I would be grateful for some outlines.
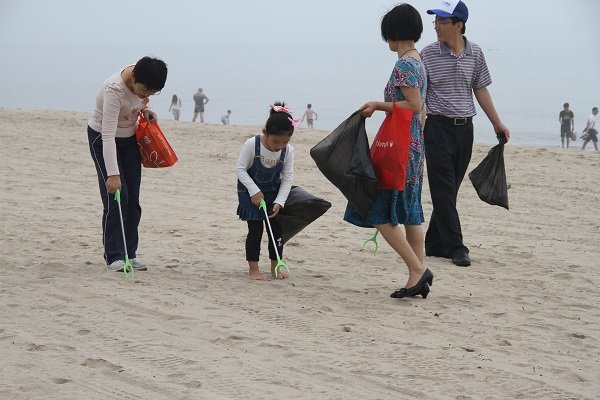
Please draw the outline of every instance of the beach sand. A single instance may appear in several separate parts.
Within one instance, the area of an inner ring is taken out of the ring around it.
[[[168,121],[160,122],[181,160],[172,168],[143,171],[141,239],[138,255],[150,268],[129,278],[105,270],[101,242],[101,207],[95,171],[88,149],[86,129],[87,113],[0,109],[2,234],[0,264],[0,398],[12,399],[593,399],[600,393],[600,311],[598,305],[600,274],[599,154],[592,151],[507,147],[505,152],[511,211],[481,202],[467,178],[460,191],[459,206],[466,244],[470,247],[473,266],[460,269],[445,259],[425,258],[436,277],[428,298],[392,299],[389,294],[404,285],[408,272],[399,257],[382,241],[377,255],[359,249],[374,230],[357,228],[342,221],[346,200],[318,171],[308,150],[329,132],[298,129],[291,140],[296,149],[295,184],[333,203],[332,209],[287,244],[284,258],[292,273],[288,281],[250,282],[244,257],[245,224],[237,219],[234,165],[244,140],[259,131],[258,127],[207,125]],[[483,159],[490,145],[476,145],[469,171]],[[432,206],[425,182],[423,200],[427,225]],[[267,271],[266,236],[263,240],[262,271]]]

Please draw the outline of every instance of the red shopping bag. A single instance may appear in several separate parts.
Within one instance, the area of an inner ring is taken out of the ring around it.
[[[371,147],[371,160],[374,167],[377,178],[377,188],[384,189],[393,189],[403,191],[406,183],[406,170],[410,146],[410,127],[413,115],[412,111],[400,108],[394,103],[393,108],[393,112],[388,114],[382,124],[375,138]]]
[[[158,168],[173,166],[178,160],[177,156],[157,123],[149,123],[141,114],[136,132],[136,138],[140,153],[143,166],[147,168]]]

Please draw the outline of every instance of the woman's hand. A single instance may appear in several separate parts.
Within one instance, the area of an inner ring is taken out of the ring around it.
[[[274,203],[272,213],[273,214],[269,215],[269,218],[273,218],[277,215],[281,208],[281,205],[277,203]]]
[[[144,117],[148,122],[153,123],[157,123],[157,114],[151,110],[147,109],[142,112]]]
[[[251,201],[254,205],[259,206],[260,206],[260,202],[263,198],[264,200],[264,195],[260,190],[259,192],[252,196],[251,197]]]
[[[111,194],[115,193],[117,189],[121,189],[121,183],[120,176],[118,175],[112,175],[114,176],[109,176],[106,182],[107,191]]]
[[[371,117],[374,112],[378,110],[379,106],[379,102],[373,101],[372,101],[365,103],[361,108],[361,116],[367,118]]]

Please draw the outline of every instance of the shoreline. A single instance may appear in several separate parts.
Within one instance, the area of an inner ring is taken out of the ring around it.
[[[91,112],[71,110],[55,109],[42,108],[42,109],[29,108],[9,107],[0,106],[0,110],[11,112],[33,113],[40,112],[64,112],[90,116]],[[556,145],[549,146],[534,144],[514,144],[512,139],[505,146],[512,147],[555,149],[561,149],[560,142],[560,136],[556,133]],[[160,123],[167,122],[175,123],[170,112],[165,114],[159,115]],[[259,125],[243,124],[234,124],[229,126],[246,127],[260,129]],[[571,146],[574,150],[581,150],[582,139],[578,136],[575,147]],[[477,137],[474,143],[478,145],[494,145],[491,140],[489,141],[478,141]],[[182,125],[186,123],[200,125],[198,122],[194,122],[183,120],[178,122]],[[317,128],[313,130],[315,131],[330,133],[333,129],[330,130]],[[594,151],[593,144],[589,143],[585,151]],[[221,126],[221,122],[210,122],[205,125],[210,125]],[[490,130],[489,123],[486,119],[486,125],[480,130]],[[375,136],[376,132],[368,132],[369,139],[371,139]],[[299,128],[301,129],[308,130],[307,128]],[[577,132],[579,136],[582,132]],[[549,137],[553,135],[552,132]]]

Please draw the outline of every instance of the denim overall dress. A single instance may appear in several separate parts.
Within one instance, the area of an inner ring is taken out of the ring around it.
[[[283,148],[278,163],[273,167],[269,168],[262,165],[260,155],[261,142],[260,141],[260,135],[255,135],[255,154],[253,163],[247,171],[249,175],[254,181],[264,195],[268,213],[272,212],[273,204],[278,194],[281,182],[281,173],[283,168],[287,147]],[[252,203],[247,189],[238,179],[237,186],[238,198],[239,202],[237,210],[237,214],[241,220],[247,221],[260,220],[265,220],[265,215],[264,211]]]

